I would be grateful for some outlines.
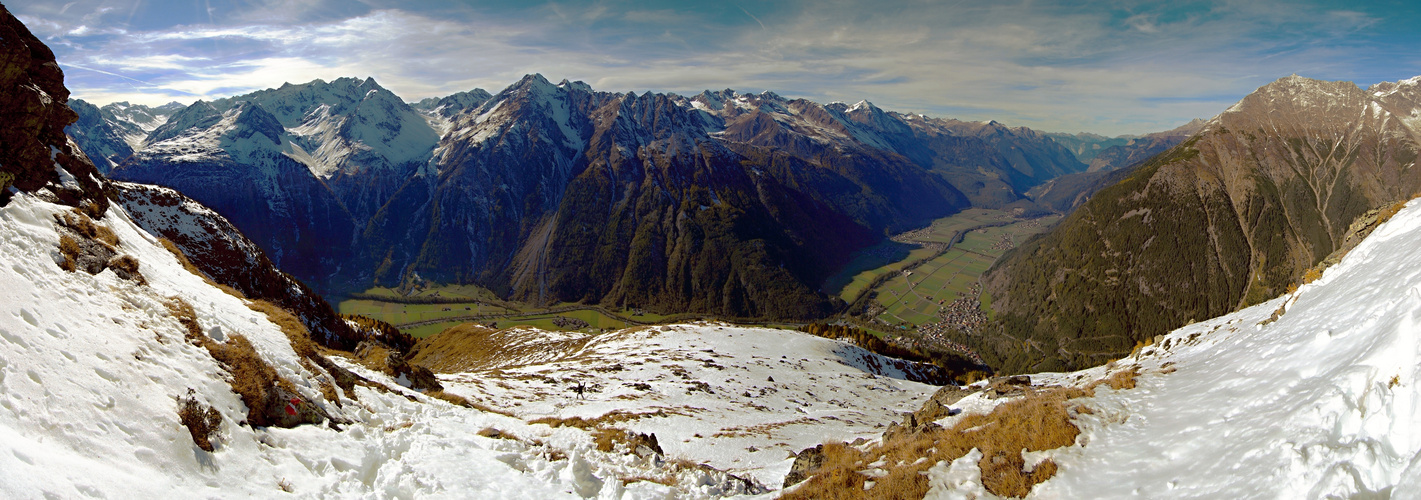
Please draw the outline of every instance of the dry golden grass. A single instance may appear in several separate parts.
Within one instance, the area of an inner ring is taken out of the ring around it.
[[[269,403],[275,396],[273,389],[279,387],[293,393],[297,393],[294,385],[279,376],[275,370],[264,360],[244,336],[234,333],[221,343],[214,341],[204,333],[191,305],[180,297],[173,297],[165,304],[171,315],[183,325],[186,339],[195,345],[205,348],[211,356],[223,365],[231,376],[229,383],[233,392],[239,395],[248,409],[248,422],[254,426],[268,426],[273,422],[265,412],[270,407]]]
[[[565,426],[588,430],[598,429],[610,424],[633,420],[665,413],[633,413],[617,410],[588,420],[581,417],[560,418],[554,417],[544,417],[529,421],[530,424],[546,424],[554,428]]]
[[[100,219],[104,217],[104,207],[100,207],[99,204],[91,200],[84,200],[79,206],[72,209],[77,213],[81,213],[90,217],[93,219]]]
[[[670,487],[675,487],[677,483],[674,475],[668,474],[660,476],[654,476],[640,475],[624,477],[619,478],[623,483],[627,485],[638,482],[648,482],[662,485]]]
[[[210,279],[194,265],[181,249],[180,249],[172,242],[165,238],[159,238],[159,243],[176,258],[181,265],[187,270],[193,274],[198,276],[211,283]]]
[[[991,374],[987,372],[979,370],[970,370],[965,373],[957,375],[954,379],[956,381],[961,385],[967,385],[990,378]]]
[[[131,255],[121,255],[113,258],[108,261],[107,266],[117,275],[122,278],[131,280],[139,284],[146,285],[147,283],[146,279],[139,271],[139,261]]]
[[[497,429],[492,427],[487,427],[477,432],[477,435],[488,438],[503,439],[513,439],[513,437],[508,435]]]
[[[234,297],[245,300],[247,298],[244,293],[230,286],[223,284],[209,281],[210,284],[227,294]]]
[[[129,255],[122,255],[115,257],[108,262],[108,266],[131,274],[135,274],[139,272],[139,263],[136,258]]]
[[[318,385],[320,391],[323,397],[328,401],[332,402],[338,406],[341,406],[339,395],[336,389],[335,385],[325,380],[321,380]]]
[[[273,389],[279,386],[293,393],[297,392],[290,382],[282,379],[270,365],[266,363],[248,340],[240,334],[231,334],[225,343],[207,342],[207,349],[212,356],[224,365],[232,376],[230,383],[232,390],[239,395],[248,408],[248,422],[254,426],[268,426],[273,423],[264,411],[274,397]]]
[[[1402,209],[1408,201],[1400,201],[1382,208],[1378,213],[1377,224],[1380,224],[1386,222]]]
[[[477,324],[467,323],[449,328],[442,332],[419,341],[410,352],[408,360],[412,363],[422,365],[438,373],[454,373],[511,367],[519,359],[544,358],[551,355],[576,352],[584,347],[593,337],[550,341],[543,341],[529,337],[526,332],[515,330],[494,330]]]
[[[627,431],[619,428],[608,428],[598,430],[593,433],[594,442],[597,449],[603,452],[612,452],[618,443],[625,443],[629,441]]]
[[[442,391],[431,391],[424,394],[428,396],[445,401],[455,405],[469,408],[473,408],[475,406],[468,399],[461,396],[445,392],[441,390]]]
[[[197,320],[195,310],[186,300],[176,296],[169,299],[165,304],[170,314],[184,327],[186,340],[196,345],[203,346],[210,341],[203,332],[201,327]]]
[[[311,339],[309,331],[299,318],[289,311],[277,305],[267,301],[258,299],[247,301],[248,307],[253,310],[265,314],[270,321],[278,326],[289,340],[292,347],[298,356],[307,359],[312,359],[318,356],[316,345]]]
[[[768,439],[773,437],[773,432],[781,428],[792,425],[805,424],[817,424],[821,422],[820,420],[808,417],[801,417],[801,418],[793,420],[752,425],[728,427],[724,428],[712,435],[713,438],[763,436]]]
[[[213,436],[218,432],[221,422],[221,415],[217,410],[196,400],[190,388],[188,397],[180,401],[178,413],[180,421],[189,431],[195,445],[205,451],[212,452],[215,448],[212,442]]]
[[[1069,400],[1093,394],[1089,388],[1053,388],[1030,392],[1021,398],[1001,404],[987,415],[968,415],[951,428],[901,436],[870,449],[865,453],[843,444],[825,445],[826,464],[800,488],[782,497],[793,499],[921,498],[927,492],[928,482],[924,472],[940,461],[950,461],[962,457],[975,447],[983,453],[981,464],[983,486],[994,494],[1007,497],[1021,497],[1028,493],[1033,485],[1049,479],[1056,471],[1055,464],[1047,461],[1026,472],[1022,451],[1040,451],[1073,445],[1080,431],[1071,421]],[[868,491],[862,490],[866,476],[858,473],[867,463],[884,460],[888,474],[875,480],[875,485]]]
[[[74,231],[79,235],[88,239],[97,240],[111,247],[117,246],[120,242],[115,233],[107,227],[99,225],[93,223],[92,219],[81,210],[77,208],[68,213],[54,215],[57,221],[62,225]]]
[[[1136,379],[1139,374],[1139,366],[1133,366],[1129,369],[1116,372],[1102,381],[1114,390],[1132,389],[1136,387]],[[1095,383],[1088,387],[1094,388]]]
[[[60,234],[59,249],[64,261],[59,265],[64,271],[74,272],[77,268],[77,260],[80,250],[77,241],[73,238],[66,234]]]

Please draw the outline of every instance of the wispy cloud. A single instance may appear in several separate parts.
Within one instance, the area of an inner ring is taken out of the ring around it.
[[[1181,2],[1166,4],[1127,1],[1088,7],[1062,1],[948,2],[913,0],[874,3],[827,1],[742,6],[728,3],[637,2],[548,3],[528,6],[329,0],[233,2],[163,10],[140,0],[77,0],[64,5],[36,4],[16,9],[28,25],[55,47],[76,96],[101,102],[120,99],[143,102],[212,98],[294,82],[350,76],[371,76],[409,100],[479,87],[495,91],[529,73],[587,81],[600,90],[696,92],[708,88],[765,90],[822,100],[871,100],[885,108],[970,119],[990,119],[1049,130],[1136,133],[1170,128],[1191,118],[1212,116],[1257,86],[1290,73],[1371,83],[1421,74],[1421,58],[1412,53],[1418,37],[1409,33],[1417,14],[1371,13],[1362,5],[1334,6],[1266,1]]]

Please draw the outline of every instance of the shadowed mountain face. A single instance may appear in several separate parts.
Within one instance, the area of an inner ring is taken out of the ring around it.
[[[1029,129],[886,112],[865,101],[852,105],[784,99],[772,93],[705,92],[694,96],[597,92],[581,82],[550,83],[538,75],[531,75],[494,96],[477,89],[408,106],[370,80],[349,79],[293,85],[191,106],[168,117],[114,173],[115,178],[166,184],[220,211],[258,243],[277,264],[329,292],[426,280],[485,285],[508,297],[540,303],[577,301],[748,317],[805,317],[822,315],[834,305],[813,287],[857,250],[883,237],[970,206],[1031,205],[1021,193],[1049,179],[1087,167],[1050,138]]]
[[[1336,249],[1349,224],[1361,213],[1396,200],[1408,199],[1421,188],[1421,177],[1414,172],[1421,132],[1417,119],[1421,78],[1362,89],[1349,82],[1325,82],[1290,76],[1263,87],[1206,124],[1196,136],[1127,173],[1115,184],[1099,191],[1059,226],[1006,257],[986,275],[998,322],[980,342],[988,361],[1011,372],[1096,365],[1128,353],[1134,343],[1195,320],[1215,316],[1277,296],[1306,269]]]
[[[577,83],[552,84],[534,74],[496,96],[477,111],[461,118],[436,150],[429,175],[412,178],[368,226],[365,236],[370,252],[379,259],[376,279],[391,284],[416,276],[437,281],[478,281],[514,298],[536,302],[586,301],[738,316],[817,316],[830,311],[828,300],[808,286],[892,224],[900,225],[949,213],[967,204],[949,185],[901,157],[858,146],[815,165],[788,146],[821,144],[785,130],[778,122],[753,117],[764,112],[751,103],[729,120],[699,109],[680,96],[597,93]],[[758,135],[765,145],[715,138],[718,131]],[[883,161],[854,160],[853,153],[874,156]]]
[[[223,111],[208,103],[199,102],[176,114],[148,138],[150,143],[110,174],[116,179],[169,186],[185,193],[192,192],[197,200],[225,215],[245,234],[257,241],[277,265],[305,278],[329,275],[350,257],[356,223],[330,188],[304,165],[283,153],[292,141],[278,120],[259,104],[244,102]]]
[[[444,282],[476,281],[513,298],[539,303],[581,301],[673,311],[694,311],[741,317],[813,317],[831,311],[832,303],[813,288],[857,250],[881,237],[977,203],[1006,204],[1020,199],[1020,191],[1061,172],[1085,169],[1067,151],[1032,130],[887,113],[868,103],[825,105],[763,93],[707,92],[693,96],[597,93],[579,82],[554,84],[532,74],[467,113],[455,116],[426,170],[411,179],[365,228],[364,241],[376,282],[391,285],[415,278]]]
[[[1027,191],[1026,195],[1039,206],[1063,213],[1067,213],[1079,206],[1098,190],[1120,181],[1124,176],[1119,170],[1128,170],[1185,141],[1204,127],[1205,121],[1197,119],[1171,130],[1148,134],[1138,137],[1118,137],[1119,143],[1101,149],[1078,151],[1085,146],[1077,145],[1077,157],[1091,162],[1087,171],[1066,174],[1052,179]],[[1049,134],[1054,140],[1067,144],[1079,144],[1078,138],[1105,139],[1091,134],[1080,134],[1073,136],[1062,134]],[[1107,143],[1102,140],[1089,144],[1097,147]]]
[[[1054,141],[1071,151],[1081,162],[1090,162],[1103,151],[1114,146],[1124,146],[1137,137],[1128,135],[1109,137],[1092,133],[1082,132],[1077,134],[1059,133],[1047,133]]]

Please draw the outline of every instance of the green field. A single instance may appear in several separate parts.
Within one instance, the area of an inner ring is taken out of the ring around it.
[[[557,304],[545,309],[526,307],[502,301],[487,290],[476,286],[439,286],[425,289],[410,295],[404,295],[387,288],[372,288],[362,294],[367,298],[349,299],[339,303],[339,312],[347,314],[357,314],[385,321],[416,337],[427,337],[455,325],[470,321],[467,317],[477,315],[486,317],[473,321],[481,323],[496,322],[499,327],[530,326],[551,330],[561,329],[552,322],[558,316],[580,319],[588,323],[588,328],[617,329],[634,325],[591,308],[551,313],[546,311],[553,309],[584,306],[577,304]],[[638,322],[653,323],[663,320],[667,316],[653,313],[627,310],[611,312]],[[467,302],[431,303],[407,303],[412,298],[424,298],[450,300],[467,299]],[[424,325],[408,326],[413,323],[444,319],[452,320]],[[376,300],[377,297],[389,297],[392,301]]]
[[[837,296],[850,303],[873,281],[884,274],[899,272],[910,263],[929,257],[935,253],[935,249],[913,242],[932,243],[948,243],[958,231],[985,224],[1001,223],[1013,221],[1013,217],[1005,211],[972,208],[935,221],[927,227],[895,237],[893,241],[888,241],[857,253],[852,261],[837,273],[826,280],[823,289],[826,293]]]
[[[877,318],[889,324],[907,323],[914,326],[938,321],[937,312],[943,305],[967,294],[980,277],[1007,249],[1001,244],[1004,237],[1015,245],[1055,223],[1060,216],[1053,216],[1032,221],[1016,220],[1004,211],[972,209],[934,222],[930,227],[894,238],[900,241],[947,243],[959,231],[985,224],[1010,223],[1003,226],[976,229],[965,234],[963,240],[944,253],[905,273],[903,269],[912,262],[934,253],[921,246],[902,260],[884,264],[877,268],[846,270],[855,273],[853,279],[838,292],[847,301],[851,301],[873,280],[882,274],[894,273],[892,277],[878,287],[876,300],[886,308]]]
[[[589,328],[606,329],[618,329],[634,326],[627,323],[590,309],[564,312],[554,314],[538,313],[478,321],[478,323],[496,322],[498,328],[509,328],[517,326],[529,326],[547,330],[562,330],[553,323],[553,318],[560,316],[579,319],[588,322]],[[457,320],[401,329],[416,338],[424,338],[438,333],[450,327],[466,322]],[[636,319],[641,320],[641,316]]]
[[[339,305],[340,313],[357,314],[381,320],[395,325],[436,319],[484,314],[504,314],[520,312],[503,307],[479,303],[429,304],[410,304],[359,299],[342,301]]]

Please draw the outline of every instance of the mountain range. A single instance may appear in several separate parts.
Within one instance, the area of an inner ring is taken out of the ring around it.
[[[112,161],[114,179],[167,185],[225,214],[279,265],[325,292],[358,291],[372,285],[396,286],[412,282],[477,283],[511,298],[537,303],[587,302],[743,317],[816,317],[836,307],[817,285],[855,252],[881,238],[970,206],[1036,208],[1025,192],[1055,177],[1087,170],[1087,165],[1043,133],[993,122],[967,122],[885,111],[865,101],[850,105],[723,90],[692,95],[599,92],[580,82],[551,83],[539,75],[529,75],[495,95],[477,89],[409,105],[371,79],[346,78],[292,85],[210,102],[200,101],[182,109],[111,105],[98,109],[75,99],[70,105],[88,116],[68,129],[90,156]]]
[[[1112,174],[1120,179],[1093,196],[1056,229],[1009,255],[987,279],[1003,324],[1037,328],[1018,343],[1030,349],[1057,344],[1045,357],[994,350],[1006,363],[1044,367],[1101,361],[1086,338],[1051,337],[1048,329],[1094,319],[1103,330],[1130,314],[1164,319],[1186,307],[1243,308],[1148,339],[1109,363],[1079,371],[1023,374],[937,388],[918,382],[932,367],[881,356],[848,342],[788,330],[704,322],[582,332],[461,325],[418,343],[369,318],[335,316],[321,297],[272,265],[272,259],[221,214],[170,188],[109,180],[63,129],[77,120],[52,52],[0,5],[0,159],[0,446],[0,497],[219,496],[561,498],[719,498],[743,495],[789,498],[1421,498],[1421,441],[1414,438],[1421,374],[1421,206],[1413,199],[1366,210],[1376,200],[1413,198],[1420,78],[1361,89],[1349,83],[1287,78],[1265,86],[1162,155]],[[174,132],[157,153],[200,171],[253,167],[257,176],[291,175],[269,145],[296,147],[278,107],[246,101],[197,109],[185,119],[208,125]],[[684,166],[713,154],[775,154],[781,149],[711,140],[692,153],[588,172],[627,174],[635,164],[667,198],[674,175],[732,176],[728,165]],[[591,142],[621,148],[624,128],[683,117],[653,94],[649,103],[621,101]],[[518,152],[517,141],[548,141],[564,128],[514,121],[486,136]],[[1271,282],[1325,253],[1299,284],[1272,298]],[[1054,293],[1022,321],[1034,285]],[[873,214],[914,209],[886,201],[854,213]],[[466,150],[451,153],[478,169],[485,157]],[[642,148],[681,152],[685,144],[665,141]],[[753,116],[775,141],[796,141]],[[757,182],[759,197],[802,191],[767,189]],[[868,106],[828,105],[847,115]],[[1157,305],[1183,305],[1151,317]]]

